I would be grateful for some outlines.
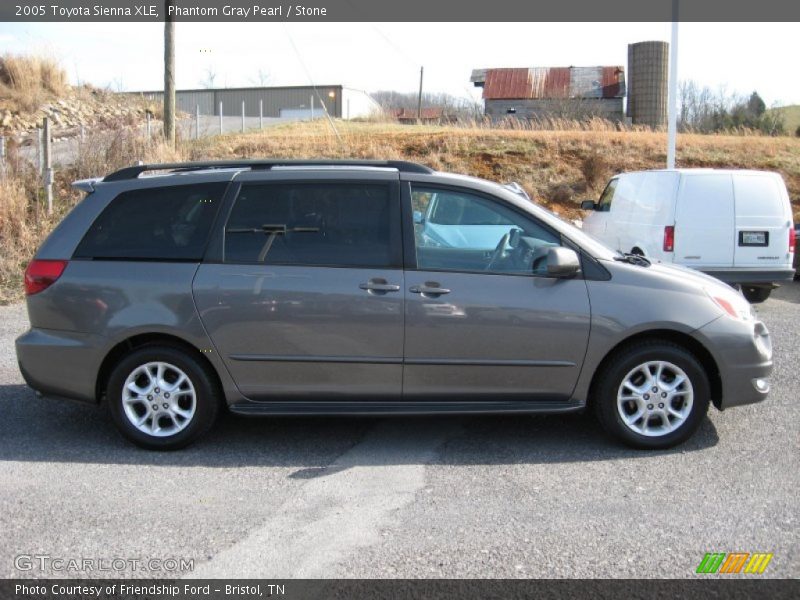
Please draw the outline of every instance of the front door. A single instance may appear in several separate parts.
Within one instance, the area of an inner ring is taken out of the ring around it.
[[[400,219],[397,174],[386,173],[382,181],[338,181],[310,181],[312,175],[305,173],[303,182],[281,180],[244,182],[225,226],[223,261],[202,264],[194,281],[194,297],[204,325],[242,393],[255,401],[296,397],[334,399],[344,394],[368,399],[400,397],[402,372],[404,281],[401,266]]]
[[[455,188],[411,187],[407,215],[413,210],[426,215],[427,222],[415,224],[414,238],[416,270],[408,269],[405,276],[406,320],[404,397],[448,396],[454,399],[515,399],[560,401],[569,399],[576,383],[588,343],[590,314],[587,286],[581,277],[567,280],[547,277],[545,264],[548,248],[562,244],[560,236],[542,223],[498,199]],[[425,211],[427,203],[436,202],[436,211]]]

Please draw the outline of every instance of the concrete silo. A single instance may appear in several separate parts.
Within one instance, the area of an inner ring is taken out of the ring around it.
[[[645,41],[628,45],[628,81],[627,114],[633,124],[646,125],[655,128],[661,128],[667,126],[668,102],[669,43],[661,41]]]

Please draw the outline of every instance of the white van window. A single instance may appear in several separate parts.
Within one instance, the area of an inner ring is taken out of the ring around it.
[[[747,175],[735,175],[734,180],[734,190],[737,216],[742,217],[778,216],[784,213],[781,200],[780,190],[775,180],[771,177]]]
[[[691,211],[691,213],[699,218],[706,219],[715,214],[732,214],[732,197],[733,193],[731,175],[724,175],[712,174],[704,175],[692,175],[685,177],[681,197],[681,212]],[[720,213],[714,211],[719,209]]]

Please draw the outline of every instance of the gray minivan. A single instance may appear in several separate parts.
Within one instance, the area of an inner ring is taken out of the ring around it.
[[[686,268],[650,263],[645,257],[616,253],[524,197],[519,188],[437,171],[404,161],[323,161],[257,160],[134,166],[75,185],[88,193],[41,246],[24,274],[31,328],[16,341],[19,365],[26,382],[40,394],[105,404],[123,436],[148,449],[173,449],[187,445],[209,430],[222,407],[241,415],[391,415],[463,413],[561,413],[593,408],[606,429],[625,443],[642,448],[666,448],[686,440],[699,425],[711,402],[719,409],[764,400],[773,358],[769,333],[741,294],[715,279]],[[433,200],[447,229],[447,244],[429,233],[424,221]],[[497,240],[487,249],[470,228],[496,231]]]

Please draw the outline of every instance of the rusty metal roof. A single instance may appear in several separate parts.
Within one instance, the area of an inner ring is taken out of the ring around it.
[[[625,96],[625,86],[624,69],[620,66],[597,66],[595,67],[548,67],[483,69],[473,71],[472,80],[475,85],[483,88],[483,99],[548,99],[571,98],[620,98]]]

